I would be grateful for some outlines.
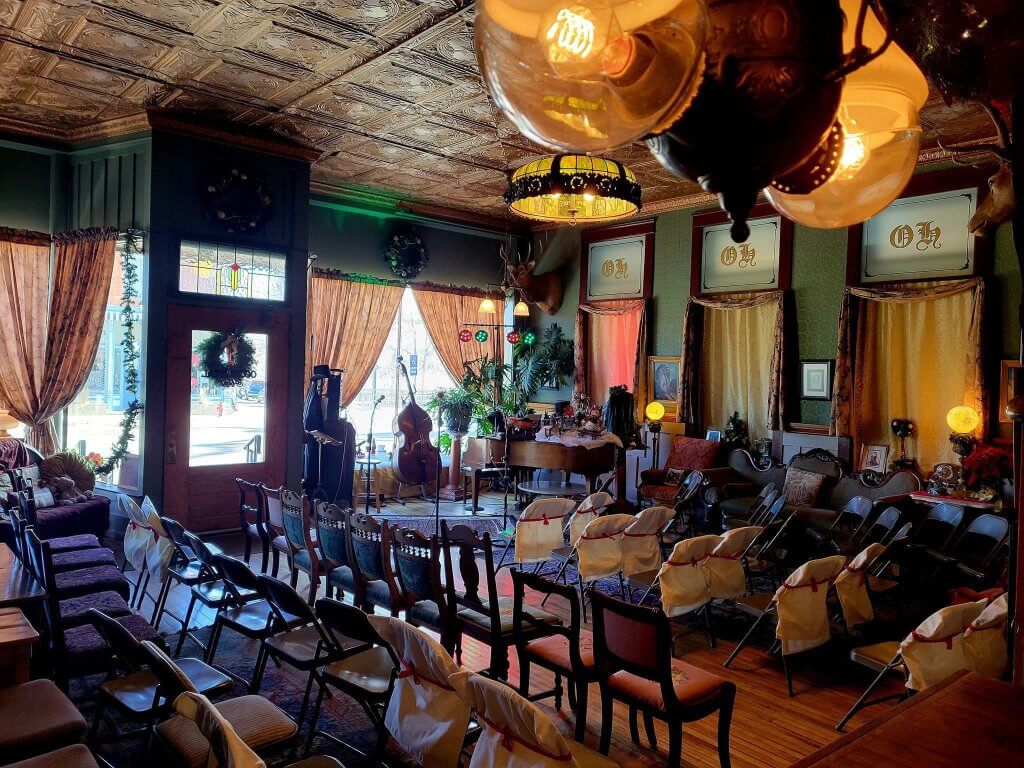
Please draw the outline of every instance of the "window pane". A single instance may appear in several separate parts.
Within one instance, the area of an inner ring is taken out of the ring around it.
[[[180,247],[179,270],[179,291],[240,298],[282,301],[285,297],[285,275],[287,260],[283,254],[275,254],[227,245],[182,241]]]
[[[268,338],[267,334],[249,333],[244,335],[255,347],[255,375],[237,387],[224,388],[210,381],[200,370],[197,347],[214,332],[197,330],[192,332],[192,353],[189,466],[205,466],[248,463],[262,463],[265,459],[266,395],[266,366]]]
[[[86,456],[94,454],[98,464],[106,461],[121,432],[121,422],[128,407],[138,396],[128,390],[126,379],[126,361],[122,345],[125,333],[121,302],[125,282],[122,266],[123,243],[119,241],[97,355],[86,384],[67,408],[65,447]],[[141,459],[140,454],[142,422],[140,417],[136,422],[133,436],[129,441],[127,455],[113,471],[108,481],[130,490],[141,490]],[[136,341],[136,349],[141,352],[143,304],[139,295],[132,303],[131,327]],[[144,261],[143,254],[133,254],[131,258],[135,266],[135,292],[140,295],[144,282],[143,273]],[[141,358],[135,365],[137,375],[141,375]],[[195,262],[196,252],[193,248],[189,256]],[[193,281],[196,273],[193,266],[191,273]]]

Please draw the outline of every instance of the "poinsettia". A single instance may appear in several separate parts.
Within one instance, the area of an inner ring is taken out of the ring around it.
[[[100,466],[104,463],[103,457],[97,452],[88,452],[84,457],[92,466],[94,470]]]
[[[1003,449],[990,445],[980,444],[967,456],[963,460],[964,481],[966,486],[970,488],[977,488],[984,484],[999,483],[1012,477],[1013,468],[1011,455]]]

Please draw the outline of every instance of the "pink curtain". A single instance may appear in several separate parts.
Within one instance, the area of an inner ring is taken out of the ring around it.
[[[604,403],[611,386],[625,385],[635,396],[639,411],[646,384],[645,358],[647,346],[647,302],[643,300],[624,300],[579,305],[577,314],[575,340],[576,361],[574,392],[586,394],[596,403]]]

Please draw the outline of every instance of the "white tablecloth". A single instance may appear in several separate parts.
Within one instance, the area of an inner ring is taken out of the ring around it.
[[[594,438],[581,435],[576,432],[564,432],[560,434],[552,430],[551,436],[546,435],[546,428],[542,428],[537,432],[536,441],[541,442],[559,443],[569,447],[581,446],[588,449],[594,449],[606,444],[611,443],[622,449],[623,445],[618,436],[606,431],[599,436]]]

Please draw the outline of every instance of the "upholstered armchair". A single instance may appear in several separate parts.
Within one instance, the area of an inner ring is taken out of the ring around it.
[[[657,503],[671,502],[688,472],[695,469],[704,470],[720,465],[721,446],[719,442],[683,436],[674,436],[672,442],[671,451],[663,468],[645,470],[641,472],[638,493],[641,500]]]

